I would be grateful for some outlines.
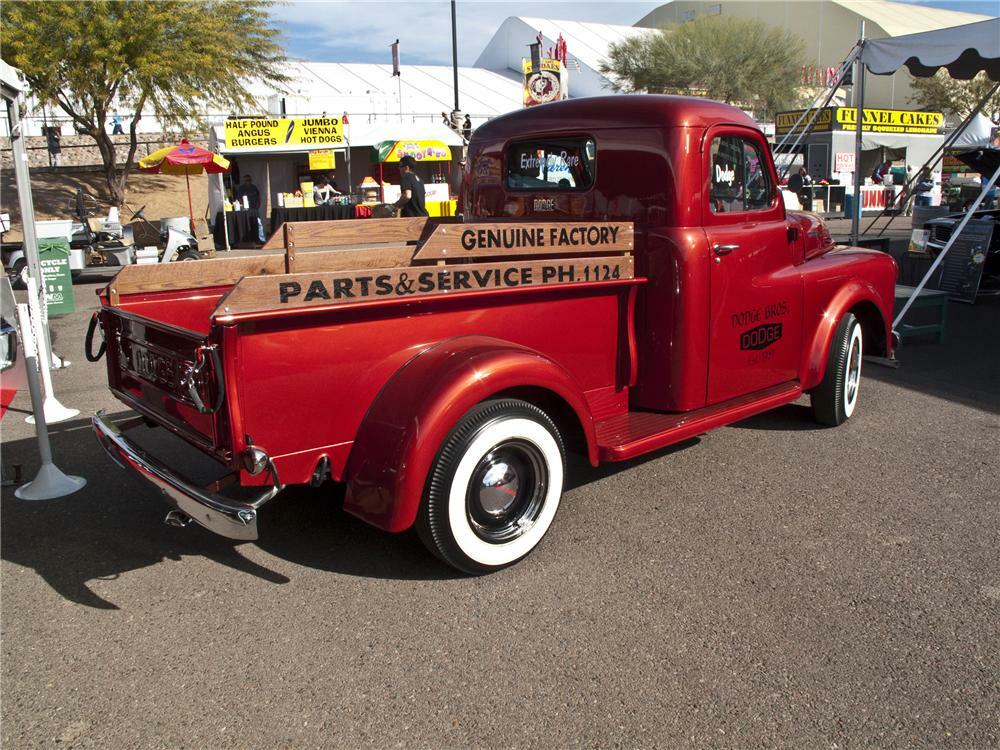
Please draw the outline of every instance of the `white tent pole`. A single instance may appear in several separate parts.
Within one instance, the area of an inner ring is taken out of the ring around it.
[[[895,330],[910,307],[924,288],[929,279],[943,260],[945,256],[971,219],[986,195],[993,187],[1000,176],[1000,166],[993,174],[987,185],[983,187],[979,195],[958,226],[952,233],[947,242],[938,255],[893,322],[892,327]]]
[[[861,186],[862,182],[861,169],[861,164],[864,106],[865,88],[865,75],[866,71],[863,52],[865,43],[865,21],[862,19],[860,38],[858,44],[858,54],[856,60],[856,71],[854,81],[857,93],[856,117],[855,156],[853,187],[854,191],[852,211],[852,220],[850,240],[852,245],[856,245],[858,241],[862,209],[861,202]]]
[[[228,230],[227,213],[225,209],[226,197],[222,173],[220,172],[218,176],[219,185],[221,200],[223,222],[226,252],[231,250],[230,239]]]

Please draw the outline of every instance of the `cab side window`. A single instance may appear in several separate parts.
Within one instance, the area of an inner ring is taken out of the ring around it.
[[[768,209],[771,205],[774,193],[772,182],[759,146],[755,143],[738,136],[721,136],[714,139],[711,146],[710,173],[710,206],[713,213],[726,213]]]

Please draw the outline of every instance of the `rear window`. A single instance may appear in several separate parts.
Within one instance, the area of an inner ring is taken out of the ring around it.
[[[530,190],[579,191],[589,189],[593,183],[596,153],[594,140],[586,138],[570,138],[551,140],[533,140],[514,143],[507,150],[507,188]]]

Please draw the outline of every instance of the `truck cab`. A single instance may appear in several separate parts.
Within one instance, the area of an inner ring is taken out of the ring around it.
[[[823,292],[849,280],[855,266],[875,263],[885,279],[896,274],[891,258],[861,250],[837,253],[837,263],[806,263],[835,249],[824,223],[813,214],[785,211],[768,143],[754,121],[735,107],[697,98],[648,95],[588,98],[537,107],[493,120],[477,129],[471,141],[463,199],[466,221],[580,219],[629,221],[634,224],[636,273],[647,280],[637,299],[636,321],[640,374],[630,393],[631,408],[684,413],[800,378],[806,390],[816,385],[817,371],[806,372],[803,350],[821,325],[832,299],[822,299]],[[889,356],[888,308],[862,305],[858,312],[868,335],[868,353]]]

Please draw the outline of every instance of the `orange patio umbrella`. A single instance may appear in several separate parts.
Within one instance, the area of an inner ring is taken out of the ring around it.
[[[183,139],[178,145],[164,148],[152,153],[139,161],[139,169],[144,172],[177,175],[185,174],[189,201],[189,208],[192,232],[194,228],[193,207],[190,186],[190,174],[199,175],[205,173],[216,174],[230,171],[230,162],[220,155],[189,143],[188,139]]]

